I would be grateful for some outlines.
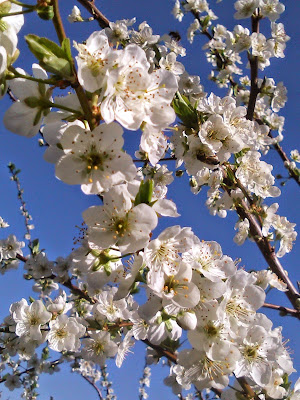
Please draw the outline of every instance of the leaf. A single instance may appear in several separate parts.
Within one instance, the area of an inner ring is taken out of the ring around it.
[[[43,68],[49,72],[56,74],[61,77],[68,78],[72,76],[72,58],[70,54],[70,45],[68,42],[68,38],[64,40],[62,47],[50,40],[33,34],[30,34],[24,37],[26,41],[30,50],[40,62],[40,64]]]
[[[31,251],[32,255],[37,255],[39,252],[39,239],[34,239],[29,247]]]
[[[139,190],[136,196],[134,204],[135,206],[139,204],[144,203],[148,205],[150,205],[153,193],[154,181],[151,179],[150,179],[146,181],[141,181]]]
[[[62,43],[62,48],[65,54],[65,55],[70,62],[71,63],[73,63],[73,60],[71,52],[70,40],[69,38],[65,38]]]
[[[183,122],[185,126],[191,128],[199,130],[198,129],[198,114],[196,109],[194,108],[186,97],[177,92],[173,100],[172,105],[175,112],[178,117]]]

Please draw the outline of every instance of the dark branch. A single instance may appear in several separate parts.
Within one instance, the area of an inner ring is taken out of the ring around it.
[[[105,28],[110,26],[109,25],[110,22],[101,12],[95,5],[95,4],[94,0],[77,0],[81,5],[89,11],[89,12],[94,18],[98,23],[101,28]]]
[[[264,302],[263,307],[280,311],[281,314],[282,312],[282,315],[287,315],[298,318],[299,320],[300,316],[300,310],[296,310],[291,308],[289,308],[282,306],[269,303],[265,303]]]
[[[277,275],[279,279],[286,283],[288,290],[286,294],[296,310],[299,309],[299,294],[291,281],[287,275],[278,258],[275,253],[274,249],[270,244],[267,238],[262,235],[261,227],[255,217],[250,211],[247,205],[244,201],[241,201],[239,205],[236,206],[237,214],[243,219],[248,219],[250,226],[250,233],[252,237],[256,243],[262,254],[272,271]]]
[[[256,56],[249,55],[250,70],[251,76],[251,84],[249,101],[248,105],[246,118],[249,120],[253,120],[253,118],[257,97],[259,93],[258,82],[258,57]],[[259,23],[260,17],[258,16],[253,16],[251,17],[252,27],[252,32],[259,33]]]

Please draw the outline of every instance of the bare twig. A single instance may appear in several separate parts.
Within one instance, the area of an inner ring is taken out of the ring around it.
[[[98,23],[101,28],[105,28],[110,26],[109,25],[110,21],[106,18],[96,6],[94,0],[76,0],[84,7],[85,7]]]
[[[238,382],[249,399],[260,400],[259,396],[258,396],[247,382],[246,378],[244,377],[238,377],[240,378],[236,378]]]
[[[281,280],[287,285],[288,290],[286,294],[296,310],[299,309],[299,294],[295,287],[287,275],[278,258],[275,253],[274,248],[270,244],[268,239],[263,236],[259,223],[255,217],[250,211],[247,205],[244,201],[241,201],[239,205],[236,206],[237,213],[244,221],[245,217],[249,222],[250,228],[250,233],[257,245],[270,268],[278,277]]]
[[[59,11],[58,4],[58,0],[52,0],[52,4],[54,13],[53,19],[52,19],[58,38],[61,44],[66,37],[65,31],[64,28]]]
[[[12,175],[12,180],[16,183],[17,191],[17,195],[19,200],[21,204],[21,211],[24,218],[25,225],[26,231],[25,237],[28,241],[30,247],[31,244],[31,230],[33,227],[30,222],[32,218],[31,217],[27,209],[26,202],[24,201],[23,194],[23,190],[19,179],[18,174],[20,171],[13,163],[9,163],[8,167],[10,172]]]
[[[253,120],[253,118],[257,97],[259,93],[258,82],[258,57],[249,55],[250,70],[251,78],[251,82],[250,95],[248,105],[246,118],[249,120]],[[260,17],[257,15],[251,17],[252,27],[252,32],[259,33],[259,23]]]
[[[293,317],[300,318],[300,310],[296,310],[291,308],[289,308],[282,306],[269,303],[265,303],[264,302],[263,307],[280,311],[281,312],[285,315],[288,315]]]
[[[104,398],[101,393],[100,389],[96,386],[94,382],[86,376],[85,376],[82,374],[80,375],[95,389],[97,393],[100,400],[104,400]]]
[[[287,169],[290,176],[292,178],[300,185],[300,176],[296,173],[294,169],[290,167],[290,160],[286,153],[285,153],[283,149],[279,144],[280,143],[275,143],[274,146],[275,149],[284,163],[284,167]],[[269,134],[269,137],[273,138],[271,131],[270,129],[268,136]]]

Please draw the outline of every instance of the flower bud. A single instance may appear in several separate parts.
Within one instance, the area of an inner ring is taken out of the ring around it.
[[[196,328],[197,322],[197,318],[194,312],[191,312],[187,311],[189,312],[184,312],[179,314],[177,317],[177,322],[181,328],[185,329],[186,330],[193,330]]]
[[[42,6],[37,9],[37,13],[40,18],[44,20],[49,20],[53,19],[54,15],[54,13],[53,6],[49,5],[50,6]]]

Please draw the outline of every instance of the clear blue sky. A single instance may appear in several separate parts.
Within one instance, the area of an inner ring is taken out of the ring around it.
[[[0,134],[0,180],[2,189],[0,200],[0,215],[12,225],[1,234],[15,233],[20,240],[24,234],[23,220],[19,212],[19,204],[16,198],[15,186],[9,179],[6,165],[12,160],[22,171],[20,176],[25,193],[24,194],[36,228],[33,232],[33,237],[40,237],[41,247],[46,249],[49,258],[54,259],[58,256],[67,256],[71,250],[73,238],[79,231],[74,227],[81,224],[81,212],[91,205],[97,204],[97,199],[83,194],[78,186],[69,186],[57,180],[54,175],[54,166],[43,161],[43,149],[38,147],[37,138],[27,139],[7,132],[1,123]],[[255,246],[250,242],[240,247],[236,246],[233,241],[234,232],[233,227],[237,219],[235,213],[223,220],[218,217],[211,217],[204,205],[206,193],[195,196],[190,193],[187,180],[181,177],[169,190],[170,196],[177,204],[181,217],[177,219],[163,218],[160,222],[157,232],[170,225],[178,224],[192,227],[194,231],[201,239],[218,241],[221,245],[224,253],[235,259],[240,257],[246,269],[261,269],[267,266]],[[187,15],[182,23],[177,22],[170,13],[174,2],[170,0],[154,0],[150,2],[143,0],[103,0],[95,2],[110,20],[137,17],[137,25],[146,20],[152,27],[155,34],[163,34],[173,30],[179,31],[183,38],[182,42],[187,49],[187,56],[181,60],[189,73],[199,75],[207,93],[213,91],[222,96],[226,94],[226,90],[219,90],[206,78],[210,70],[201,47],[207,42],[204,37],[197,37],[192,47],[185,39],[186,29],[192,19]],[[288,102],[281,114],[286,117],[284,147],[288,153],[299,145],[299,128],[300,124],[299,101],[300,87],[299,72],[300,30],[299,25],[300,1],[282,1],[286,6],[286,10],[279,22],[284,22],[288,36],[292,38],[287,44],[286,59],[271,59],[272,67],[265,70],[266,76],[274,78],[276,82],[283,81],[288,90]],[[92,388],[76,374],[71,374],[64,368],[64,375],[42,375],[40,382],[40,400],[49,400],[51,394],[57,400],[92,400],[97,398]],[[110,369],[115,391],[120,400],[132,400],[138,398],[137,385],[142,373],[144,361],[144,344],[138,344],[135,348],[136,355],[131,355],[120,370],[114,367]],[[22,279],[22,265],[18,271],[11,271],[1,278],[1,317],[7,315],[10,304],[32,294],[31,284]],[[35,16],[28,16],[24,26],[20,33],[20,44],[21,56],[14,66],[20,66],[31,73],[31,64],[35,61],[26,48],[22,36],[29,33],[41,35],[47,30],[47,36],[56,41],[55,33],[51,23],[42,21]],[[297,196],[299,189],[292,180],[282,190],[282,196],[276,200],[280,205],[278,213],[299,224],[299,217]],[[273,320],[275,326],[284,324],[283,336],[290,341],[289,345],[294,352],[295,368],[300,369],[300,356],[297,344],[299,322],[289,317],[279,317],[276,311],[271,311],[266,314]],[[168,368],[153,367],[152,372],[151,388],[147,390],[151,400],[172,398],[171,391],[160,383],[164,377],[168,375]],[[239,22],[232,18],[234,0],[224,0],[219,5],[214,1],[210,2],[217,15],[223,16],[217,21],[230,29]],[[75,41],[85,40],[99,26],[95,23],[81,24],[70,24],[64,19],[67,33]],[[285,256],[282,261],[294,283],[298,278],[299,245],[295,245],[292,253]],[[283,293],[268,298],[269,302],[290,306]],[[276,165],[274,174],[283,172],[279,157],[273,152],[268,156]],[[60,2],[65,16],[70,12],[74,3],[66,0]],[[1,119],[9,104],[10,100],[4,97],[0,111]],[[138,132],[127,132],[124,139],[133,142]],[[9,398],[15,400],[21,397],[14,391]]]

